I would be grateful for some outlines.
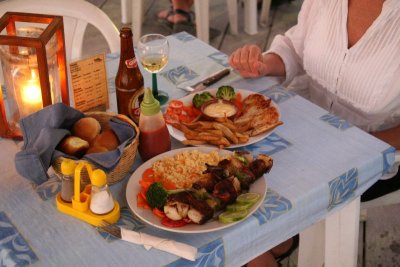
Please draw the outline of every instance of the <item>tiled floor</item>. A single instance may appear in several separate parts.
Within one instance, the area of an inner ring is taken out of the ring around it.
[[[359,248],[358,267],[393,267],[400,266],[400,216],[400,204],[382,207],[369,209],[366,223],[360,223],[360,237]],[[249,35],[243,32],[243,8],[239,12],[239,27],[240,31],[238,35],[231,35],[229,32],[226,4],[225,0],[214,0],[210,2],[210,26],[219,30],[221,34],[210,42],[211,45],[225,53],[230,54],[237,48],[245,44],[251,43],[255,43],[264,49],[267,48],[276,34],[284,32],[296,23],[297,15],[301,5],[301,0],[295,0],[291,2],[285,2],[281,5],[270,12],[269,23],[267,27],[260,27],[258,34],[253,35]],[[143,24],[143,34],[152,32],[156,32],[164,34],[170,34],[164,28],[159,26],[155,18],[158,11],[168,7],[170,1],[152,0],[145,1],[145,20]],[[88,56],[100,52],[108,51],[100,34],[94,28],[88,27],[85,37],[86,39],[84,46],[84,56]],[[120,0],[89,0],[102,8],[119,29],[122,25],[120,19]],[[292,257],[284,263],[283,267],[290,266],[296,266],[297,256],[295,252]]]

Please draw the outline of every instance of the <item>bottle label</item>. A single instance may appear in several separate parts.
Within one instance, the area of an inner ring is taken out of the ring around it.
[[[143,99],[144,93],[144,91],[143,86],[142,88],[136,91],[134,95],[132,95],[132,96],[129,103],[129,115],[134,121],[134,122],[138,124],[139,123],[140,111],[140,104]]]
[[[136,58],[133,58],[125,60],[125,64],[127,68],[136,68],[138,65]]]

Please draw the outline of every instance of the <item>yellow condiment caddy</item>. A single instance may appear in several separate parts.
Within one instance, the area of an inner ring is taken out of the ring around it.
[[[77,164],[72,159],[64,159],[61,165],[61,171],[62,175],[70,175],[74,174],[74,193],[72,198],[72,202],[66,202],[61,197],[61,193],[57,193],[56,201],[57,209],[61,212],[79,219],[96,226],[101,226],[106,222],[111,224],[117,222],[120,216],[120,207],[117,201],[114,200],[114,206],[112,210],[105,214],[97,214],[92,212],[89,207],[90,206],[91,198],[92,184],[98,186],[102,186],[106,185],[106,174],[100,168],[93,171],[91,165],[87,162],[83,161]],[[80,190],[81,171],[84,167],[86,168],[90,178],[91,184],[86,185],[82,193]]]

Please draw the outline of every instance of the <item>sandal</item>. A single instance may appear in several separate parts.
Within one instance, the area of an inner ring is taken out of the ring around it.
[[[164,18],[159,17],[157,16],[158,21],[160,25],[164,26],[167,30],[171,30],[173,28],[173,24],[175,24],[167,19],[170,18],[168,17],[176,15],[172,8],[172,5],[168,11],[167,16]]]
[[[282,263],[280,262],[282,261],[286,258],[288,257],[298,248],[299,244],[299,234],[298,234],[293,237],[293,241],[291,247],[283,254],[276,258],[276,260],[279,266],[281,266]]]

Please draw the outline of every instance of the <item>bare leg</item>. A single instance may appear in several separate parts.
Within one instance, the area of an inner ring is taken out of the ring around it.
[[[293,238],[291,238],[283,242],[271,249],[271,252],[275,257],[276,258],[282,255],[288,251],[292,245],[293,243]]]
[[[270,250],[257,257],[248,263],[247,262],[247,267],[278,267],[278,263],[276,262],[276,258],[282,255],[288,251],[292,245],[293,241],[293,237],[289,239],[276,246]]]
[[[268,251],[257,257],[248,263],[247,262],[247,267],[278,267],[278,265],[273,254],[269,251]]]

